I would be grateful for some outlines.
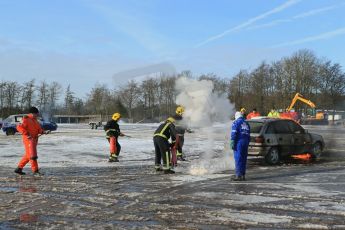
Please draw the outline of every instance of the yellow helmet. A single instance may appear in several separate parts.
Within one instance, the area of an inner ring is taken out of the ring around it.
[[[245,108],[241,108],[240,112],[242,113],[242,114],[246,112],[246,109]]]
[[[170,117],[166,120],[169,122],[174,123],[175,121],[176,120],[172,117]]]
[[[121,118],[121,114],[119,113],[115,113],[112,115],[112,119],[116,121],[120,119]]]
[[[182,116],[184,112],[184,107],[182,106],[178,106],[176,109],[176,114],[181,115]]]

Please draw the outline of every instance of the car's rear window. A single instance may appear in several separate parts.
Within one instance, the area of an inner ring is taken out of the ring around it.
[[[261,122],[248,121],[248,123],[250,127],[250,132],[253,133],[260,133],[261,130],[263,126],[263,123]]]

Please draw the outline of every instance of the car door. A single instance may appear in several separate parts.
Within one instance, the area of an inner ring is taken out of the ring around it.
[[[311,138],[309,134],[298,124],[296,122],[290,121],[289,124],[289,126],[293,133],[293,139],[294,151],[296,154],[299,153],[305,153],[309,151],[310,150],[311,142]]]
[[[275,137],[278,144],[278,147],[282,155],[287,155],[293,153],[293,135],[288,124],[286,120],[278,120],[273,123],[274,127]]]
[[[15,116],[15,123],[16,125],[22,122],[23,118],[23,116],[21,115],[19,116]]]

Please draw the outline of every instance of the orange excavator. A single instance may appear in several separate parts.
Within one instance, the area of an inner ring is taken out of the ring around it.
[[[298,100],[299,100],[307,104],[314,109],[316,107],[314,103],[309,100],[304,98],[301,94],[297,93],[296,93],[290,105],[287,109],[287,111],[291,111],[293,107],[297,101]]]
[[[296,102],[299,101],[300,101],[308,105],[315,111],[316,105],[311,101],[303,97],[301,94],[298,93],[297,92],[291,102],[290,106],[286,109],[286,112],[281,113],[280,116],[282,118],[291,119],[297,121],[295,122],[300,122],[299,119],[297,112],[293,111],[293,108]],[[314,120],[318,121],[325,120],[325,116],[323,112],[317,112],[315,117],[310,117],[306,119],[305,120],[305,121],[310,121],[305,123],[315,123],[313,122]]]

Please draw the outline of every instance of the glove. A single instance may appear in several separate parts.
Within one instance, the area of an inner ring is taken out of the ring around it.
[[[116,131],[112,130],[107,130],[106,132],[107,136],[112,137],[117,137],[118,135],[118,133]]]
[[[230,148],[233,150],[235,150],[235,141],[233,140],[231,140],[230,144]]]
[[[194,133],[194,131],[190,129],[185,130],[189,133]]]

